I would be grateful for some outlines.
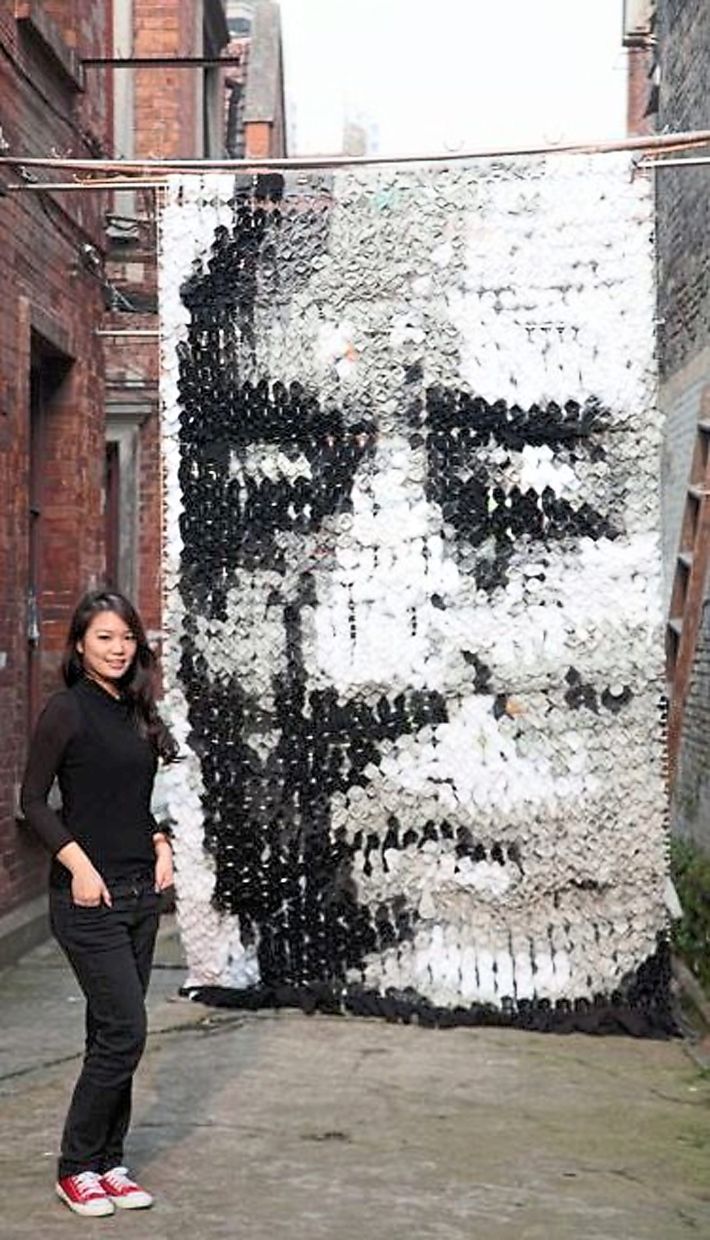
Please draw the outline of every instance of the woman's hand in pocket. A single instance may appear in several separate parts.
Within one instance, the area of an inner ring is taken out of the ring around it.
[[[110,893],[102,877],[94,867],[90,866],[86,869],[82,869],[73,874],[71,884],[72,902],[79,906],[95,907],[105,903],[108,907],[112,903]]]
[[[83,849],[74,840],[57,852],[56,857],[71,873],[71,893],[73,903],[80,906],[95,907],[104,903],[110,907],[112,902],[110,893],[101,875],[96,869]]]

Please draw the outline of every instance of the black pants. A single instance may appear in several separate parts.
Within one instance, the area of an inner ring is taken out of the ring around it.
[[[63,1133],[58,1168],[59,1178],[88,1170],[101,1172],[123,1163],[123,1144],[131,1113],[132,1078],[144,1049],[147,1025],[145,1003],[159,917],[159,897],[154,891],[152,874],[133,882],[110,885],[113,906],[81,907],[73,904],[69,890],[50,890],[50,919],[52,932],[68,958],[87,1001],[85,1054],[82,1071],[75,1087]]]

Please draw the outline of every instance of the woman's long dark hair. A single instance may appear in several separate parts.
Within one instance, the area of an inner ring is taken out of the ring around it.
[[[144,628],[138,613],[126,597],[118,592],[106,589],[97,589],[87,592],[77,606],[71,621],[62,663],[62,670],[65,683],[69,687],[85,675],[82,657],[77,648],[94,617],[101,612],[113,612],[121,618],[136,639],[137,649],[129,668],[116,683],[126,700],[130,703],[137,730],[151,741],[157,755],[167,764],[178,758],[178,745],[157,711],[155,693],[157,668],[155,656],[148,644]]]

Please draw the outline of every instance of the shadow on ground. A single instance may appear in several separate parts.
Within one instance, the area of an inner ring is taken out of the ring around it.
[[[157,1198],[154,1210],[98,1220],[77,1220],[52,1195],[54,1161],[62,1116],[79,1063],[84,1011],[74,981],[55,947],[47,943],[1,975],[0,1092],[3,1116],[0,1144],[4,1174],[2,1240],[115,1234],[137,1240],[174,1240],[181,1232],[193,1240],[240,1237],[246,1240],[531,1240],[679,1240],[683,1237],[710,1237],[710,1080],[685,1055],[681,1044],[463,1029],[436,1031],[347,1018],[220,1012],[177,999],[182,972],[175,926],[165,919],[150,996],[151,1036],[137,1079],[130,1161]]]

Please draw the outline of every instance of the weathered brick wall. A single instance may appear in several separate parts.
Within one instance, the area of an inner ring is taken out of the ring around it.
[[[135,584],[123,583],[131,592],[158,650],[161,625],[161,470],[157,404],[158,348],[156,338],[127,335],[106,338],[105,351],[108,385],[118,405],[139,398],[147,413],[137,433],[138,513],[124,513],[124,520],[136,520]],[[201,96],[202,72],[195,68],[136,67],[134,71],[134,109],[133,146],[135,157],[156,158],[198,157],[202,152]],[[156,230],[152,216],[152,194],[138,194],[133,203],[136,221],[130,241],[115,238],[109,251],[107,270],[112,283],[135,309],[106,315],[104,327],[124,332],[157,332]],[[202,52],[202,27],[203,5],[201,0],[133,0],[133,53],[136,57],[199,56]]]
[[[0,557],[0,916],[40,892],[47,859],[15,820],[16,795],[24,764],[29,726],[26,595],[28,582],[29,517],[28,470],[31,337],[34,332],[72,360],[65,379],[52,395],[46,426],[43,562],[44,591],[40,600],[42,689],[55,688],[58,654],[78,592],[102,574],[103,363],[96,331],[102,310],[100,286],[80,263],[81,246],[91,245],[101,252],[105,203],[101,195],[17,193],[0,198],[0,288]],[[82,157],[106,146],[109,109],[101,79],[88,77],[84,93],[77,90],[56,57],[42,50],[36,35],[19,29],[12,0],[2,0],[0,7],[0,126],[10,154],[49,154],[53,150]],[[66,51],[70,34],[80,54],[107,54],[109,2],[76,3],[64,30]],[[44,13],[66,18],[68,6],[43,5]],[[16,173],[5,172],[2,179],[17,181]],[[57,48],[62,51],[61,30],[56,30]]]
[[[162,522],[160,440],[157,412],[158,342],[142,337],[107,338],[105,349],[108,385],[119,402],[139,390],[145,404],[154,406],[140,428],[138,450],[140,502],[137,518],[136,578],[135,599],[149,631],[158,635],[161,630],[161,564]],[[200,69],[167,69],[136,68],[134,147],[136,156],[197,157],[202,153],[202,132],[199,99],[203,82]],[[114,240],[107,259],[109,278],[135,308],[134,313],[108,314],[104,326],[126,331],[157,330],[158,316],[147,312],[157,303],[156,240],[152,196],[137,194],[134,203],[137,220],[130,242]],[[201,55],[203,4],[198,0],[178,4],[175,0],[134,0],[134,55],[147,57],[172,55],[195,56]],[[248,123],[238,134],[241,148],[246,140],[250,154],[283,153],[283,127]],[[229,79],[246,83],[249,40],[233,40],[224,50],[228,56],[244,55],[244,66],[230,66]],[[274,50],[266,48],[263,57],[276,73],[280,65]],[[274,39],[279,35],[270,26],[265,33]],[[225,128],[227,123],[227,106],[225,101]]]
[[[182,68],[150,67],[135,70],[135,156],[172,158],[193,157],[201,153],[201,120],[199,104],[202,74],[196,70]],[[201,54],[201,27],[202,3],[197,0],[134,0],[134,53],[136,57],[167,56],[193,56]]]
[[[657,176],[660,404],[666,419],[662,482],[664,529],[664,576],[668,597],[675,563],[697,421],[708,412],[710,393],[710,199],[707,166],[660,170]],[[658,59],[661,73],[658,124],[660,130],[675,131],[710,128],[710,7],[705,0],[660,0],[658,7]],[[710,719],[707,708],[710,658],[710,620],[706,609],[684,718],[673,815],[676,828],[694,836],[710,849],[710,798],[708,794],[708,755],[710,751]]]
[[[629,134],[645,134],[653,132],[655,128],[655,115],[651,105],[653,53],[649,48],[628,48],[627,53],[628,78],[627,99],[627,127]]]
[[[80,57],[105,57],[112,55],[111,44],[112,40],[111,23],[112,0],[61,0],[43,0],[41,7],[54,21],[64,42]],[[97,67],[85,69],[84,80],[86,88],[79,102],[79,110],[82,126],[101,151],[108,154],[111,148],[110,126],[112,92],[111,87],[111,70]]]

